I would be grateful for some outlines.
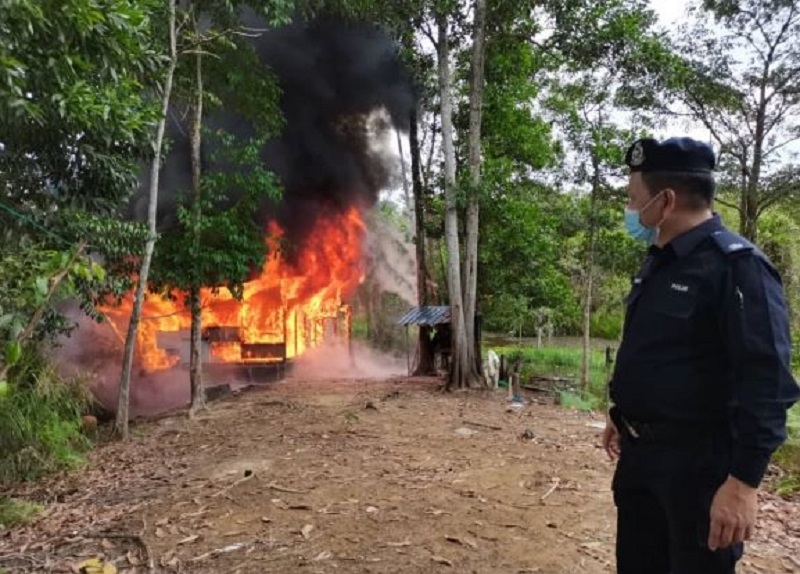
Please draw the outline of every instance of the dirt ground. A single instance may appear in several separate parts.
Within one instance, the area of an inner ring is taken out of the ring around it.
[[[443,394],[434,380],[404,379],[387,381],[288,381],[217,402],[193,420],[183,415],[136,425],[132,441],[99,447],[84,470],[11,493],[37,499],[47,507],[45,514],[28,527],[0,532],[0,567],[9,572],[75,572],[80,561],[97,556],[116,565],[119,572],[254,573],[544,573],[613,573],[614,510],[609,488],[613,468],[599,445],[603,416],[566,411],[530,396],[531,403],[520,409],[509,409],[504,391]],[[749,546],[740,573],[800,572],[800,503],[764,493],[757,537]]]

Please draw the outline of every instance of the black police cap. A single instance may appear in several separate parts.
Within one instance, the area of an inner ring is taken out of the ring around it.
[[[711,173],[716,165],[715,154],[710,146],[702,142],[686,137],[668,139],[661,142],[651,138],[640,139],[633,143],[626,152],[625,161],[631,172],[662,172]]]

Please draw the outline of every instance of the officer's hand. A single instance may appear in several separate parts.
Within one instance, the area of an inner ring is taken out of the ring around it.
[[[754,529],[757,510],[757,490],[730,476],[717,492],[713,500],[710,513],[710,528],[708,544],[710,550],[715,551],[750,539]]]
[[[620,435],[618,430],[610,418],[607,418],[606,425],[603,435],[603,447],[611,460],[616,460],[620,454]]]

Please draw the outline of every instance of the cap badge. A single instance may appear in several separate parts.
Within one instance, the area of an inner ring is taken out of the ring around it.
[[[645,159],[643,147],[641,142],[636,142],[633,147],[631,152],[630,163],[631,166],[636,167],[640,166],[644,163]]]

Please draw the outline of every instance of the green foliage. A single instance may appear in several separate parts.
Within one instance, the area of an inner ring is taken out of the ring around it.
[[[592,395],[588,395],[584,397],[574,393],[566,391],[562,391],[558,393],[559,403],[563,408],[581,411],[582,412],[590,412],[598,410],[603,407],[601,401]]]
[[[106,278],[104,267],[85,257],[73,258],[73,254],[68,251],[47,250],[35,245],[17,245],[15,252],[0,251],[0,345],[3,353],[1,363],[12,366],[18,362],[28,341],[20,340],[23,333],[38,311],[42,313],[40,321],[36,323],[29,339],[34,342],[48,340],[69,331],[71,324],[55,308],[66,299],[76,296],[80,289],[104,282]],[[63,275],[59,283],[55,283]]]
[[[618,310],[616,312],[610,311],[593,312],[591,319],[591,336],[608,340],[615,340],[620,338],[622,333],[624,318],[623,313]]]
[[[559,265],[561,238],[568,224],[570,200],[550,190],[520,184],[514,189],[507,190],[499,188],[491,193],[491,201],[487,202],[482,212],[479,260],[483,272],[479,277],[479,291],[488,329],[510,330],[508,318],[516,312],[523,312],[526,333],[533,328],[534,309],[546,306],[555,310],[553,319],[557,326],[575,324],[580,312],[572,292],[569,277]],[[516,320],[513,325],[518,329],[519,325]]]
[[[137,157],[146,153],[156,112],[153,101],[145,97],[161,61],[151,19],[158,16],[156,1],[131,2],[127,0],[17,0],[6,4],[0,13],[0,105],[3,121],[0,125],[0,141],[6,146],[0,158],[0,183],[6,201],[44,208],[55,203],[77,206],[92,211],[113,211],[136,187]]]
[[[532,376],[557,376],[576,381],[580,371],[582,358],[582,350],[577,344],[571,346],[561,343],[557,346],[539,348],[532,346],[528,343],[522,346],[496,345],[486,345],[494,350],[499,355],[506,355],[511,361],[521,356],[522,362],[522,379],[526,380]],[[604,353],[599,349],[593,348],[590,355],[590,388],[595,397],[604,396],[606,378],[604,358]]]
[[[800,404],[797,404],[789,411],[787,424],[788,432],[788,440],[777,452],[774,458],[776,463],[782,467],[786,474],[782,478],[777,488],[778,493],[784,495],[794,494],[800,491]]]
[[[267,250],[264,238],[265,231],[256,221],[255,212],[264,200],[280,197],[280,189],[274,175],[263,167],[260,158],[260,150],[264,142],[260,137],[239,143],[230,135],[220,131],[212,135],[220,144],[212,160],[224,164],[227,169],[207,173],[202,177],[201,214],[199,225],[199,244],[194,241],[194,222],[190,197],[186,194],[178,212],[178,226],[164,235],[157,244],[151,278],[153,284],[162,291],[187,290],[194,286],[226,287],[236,296],[241,296],[243,283],[253,269],[262,266]]]
[[[44,510],[43,506],[32,502],[4,497],[0,497],[0,531],[6,529],[18,526],[23,526],[31,521]]]
[[[90,0],[44,1],[18,0],[5,4],[0,12],[0,144],[0,189],[4,190],[0,213],[0,325],[0,342],[12,363],[20,351],[16,343],[6,344],[20,333],[38,309],[44,308],[42,319],[35,325],[34,340],[57,335],[69,329],[69,323],[54,307],[70,297],[97,318],[94,304],[103,292],[119,293],[124,291],[132,260],[137,254],[144,233],[138,225],[119,222],[119,211],[136,186],[140,160],[153,152],[148,148],[158,109],[151,95],[162,60],[156,31],[163,3],[152,0],[133,2],[125,0]],[[85,252],[105,261],[103,268],[88,257],[79,257],[49,301],[44,302],[51,280],[62,271],[76,245],[86,238],[90,241]]]
[[[89,403],[87,391],[79,381],[67,381],[60,378],[53,367],[47,364],[35,350],[26,350],[22,358],[9,373],[9,387],[6,393],[0,396],[0,482],[7,483],[39,479],[47,474],[76,467],[82,462],[82,454],[91,446],[81,430],[81,416],[86,413]]]

